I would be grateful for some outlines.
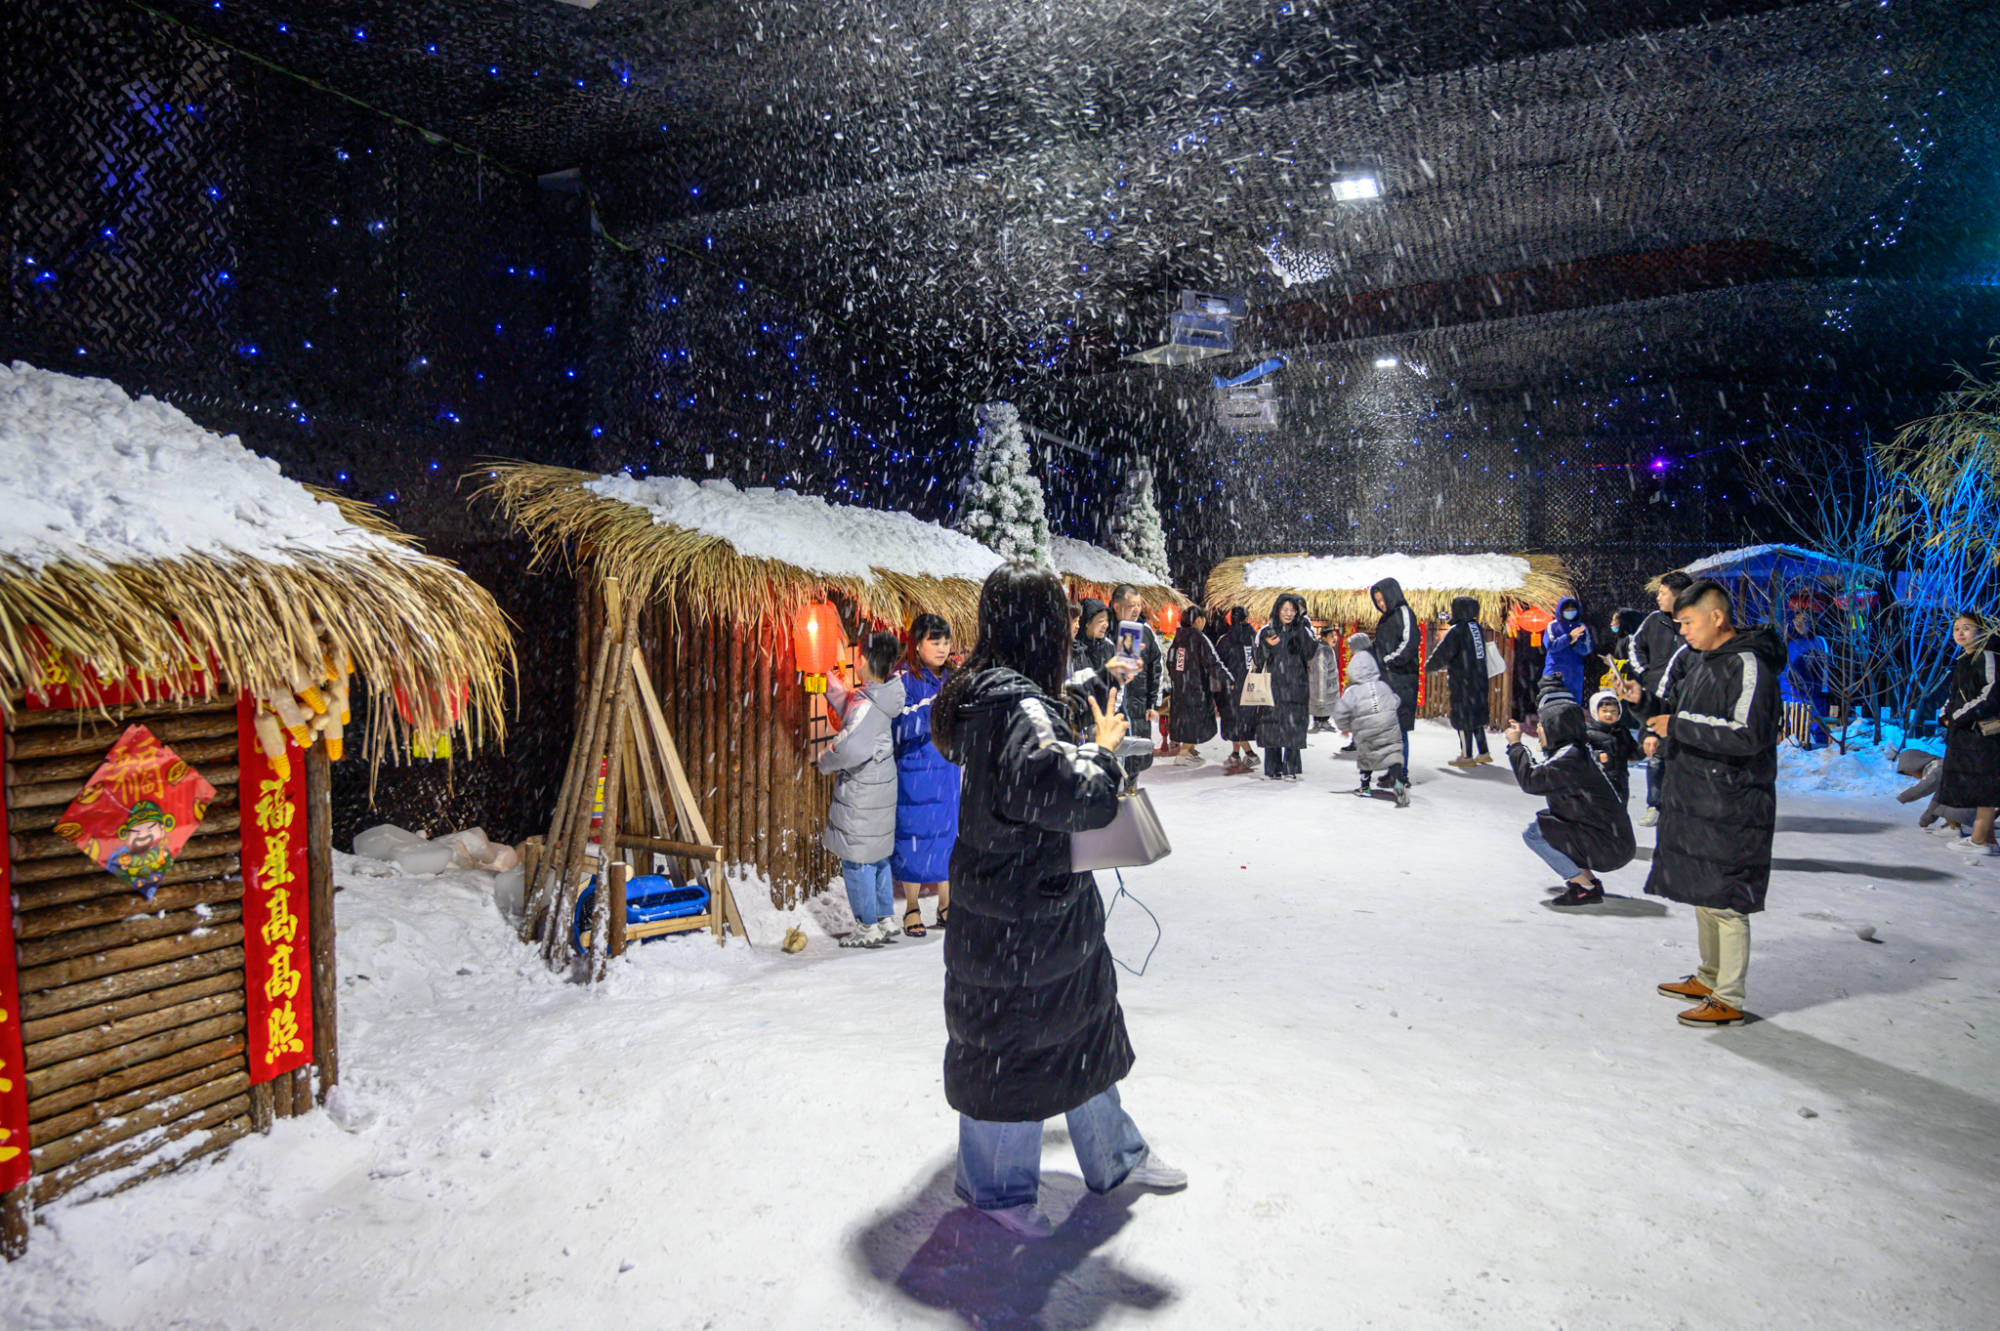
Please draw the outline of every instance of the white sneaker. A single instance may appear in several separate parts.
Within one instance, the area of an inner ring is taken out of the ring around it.
[[[874,926],[879,932],[883,942],[899,941],[902,931],[893,916],[883,916],[877,920]]]
[[[857,923],[855,929],[838,939],[838,945],[843,948],[875,948],[881,946],[881,939],[874,931],[873,926],[862,926]]]
[[[1204,766],[1207,760],[1198,752],[1191,748],[1187,748],[1175,761],[1176,766],[1190,768]]]
[[[1636,821],[1638,826],[1647,827],[1655,827],[1659,821],[1659,809],[1648,806]]]
[[[1128,1173],[1124,1182],[1165,1191],[1175,1191],[1185,1188],[1188,1183],[1188,1176],[1185,1171],[1167,1164],[1149,1149],[1145,1157]]]
[[[2000,856],[2000,843],[1977,844],[1968,837],[1955,841],[1953,848],[1972,857],[1993,857]]]
[[[981,1215],[1020,1237],[1029,1240],[1041,1240],[1049,1238],[1054,1233],[1054,1225],[1036,1203],[1027,1203],[1005,1208],[974,1208]]]

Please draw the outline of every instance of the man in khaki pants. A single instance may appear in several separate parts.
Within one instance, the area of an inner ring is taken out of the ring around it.
[[[1657,843],[1645,891],[1695,907],[1700,961],[1696,973],[1658,987],[1664,995],[1696,1001],[1678,1017],[1685,1026],[1716,1027],[1743,1021],[1750,943],[1749,915],[1762,910],[1768,885],[1775,816],[1776,747],[1780,732],[1779,677],[1788,662],[1785,643],[1769,628],[1737,629],[1729,594],[1712,580],[1700,580],[1677,595],[1674,615],[1686,644],[1654,694],[1634,681],[1623,681],[1619,692],[1648,718],[1646,724],[1662,741],[1665,765]]]

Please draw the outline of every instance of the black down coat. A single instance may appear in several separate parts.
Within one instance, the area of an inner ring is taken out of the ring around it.
[[[1944,717],[1946,723],[1945,752],[1937,799],[1940,805],[1964,808],[2000,806],[2000,736],[1983,736],[1977,728],[1980,721],[2000,715],[2000,661],[1992,649],[1962,653],[1954,665]]]
[[[1382,669],[1384,679],[1397,694],[1399,701],[1399,722],[1405,731],[1413,730],[1417,706],[1421,638],[1414,610],[1407,604],[1397,579],[1386,578],[1373,585],[1370,594],[1380,593],[1385,607],[1372,638],[1373,650]]]
[[[1277,597],[1265,629],[1258,634],[1253,653],[1254,668],[1269,671],[1274,706],[1262,710],[1256,732],[1258,745],[1267,748],[1303,748],[1307,741],[1311,684],[1310,667],[1319,645],[1302,598],[1289,593]],[[1288,602],[1295,607],[1295,616],[1288,626],[1280,620],[1280,608]],[[1279,640],[1274,644],[1267,640],[1273,634]]]
[[[1120,709],[1129,721],[1129,734],[1150,739],[1155,738],[1152,723],[1147,717],[1148,710],[1157,710],[1164,700],[1167,684],[1165,652],[1155,631],[1148,622],[1143,629],[1140,670],[1121,686]],[[1148,769],[1155,762],[1149,747],[1146,753],[1123,759],[1127,772],[1135,775]],[[1111,654],[1117,655],[1115,643]]]
[[[1228,670],[1206,633],[1188,626],[1175,636],[1168,653],[1168,671],[1172,696],[1168,738],[1175,742],[1197,744],[1213,739],[1218,731],[1217,708],[1234,689],[1235,675]]]
[[[1425,672],[1446,671],[1449,679],[1450,718],[1453,728],[1461,731],[1483,729],[1489,724],[1489,683],[1485,661],[1486,633],[1478,621],[1479,601],[1472,597],[1458,597],[1452,600],[1452,624],[1434,648],[1424,666]]]
[[[956,704],[948,757],[965,770],[957,838],[950,861],[953,917],[944,942],[945,1090],[951,1108],[976,1119],[1036,1122],[1074,1108],[1118,1083],[1134,1062],[1104,934],[1104,908],[1092,874],[1071,872],[1071,833],[1104,827],[1114,819],[1124,778],[1118,761],[1092,743],[1078,745],[1060,707],[1027,678],[1009,669],[989,668],[970,680]]]
[[[1258,722],[1264,710],[1260,707],[1244,707],[1240,701],[1243,681],[1254,668],[1254,656],[1258,632],[1245,613],[1233,619],[1219,646],[1219,655],[1235,679],[1220,710],[1222,737],[1233,742],[1256,740]]]
[[[1506,752],[1522,791],[1546,798],[1548,807],[1536,815],[1540,830],[1551,846],[1583,868],[1607,873],[1629,864],[1636,854],[1634,833],[1625,801],[1621,800],[1586,740],[1584,712],[1555,679],[1547,680],[1540,712],[1542,741],[1546,758],[1536,763],[1522,743],[1511,744]],[[1557,696],[1546,693],[1552,685]]]
[[[1779,678],[1787,663],[1787,647],[1772,629],[1760,627],[1742,631],[1712,652],[1685,651],[1669,682],[1669,702],[1649,693],[1642,708],[1651,715],[1669,713],[1657,843],[1645,892],[1689,905],[1752,912],[1762,911],[1768,886],[1775,817],[1776,746],[1780,735]]]
[[[1655,609],[1644,617],[1627,645],[1629,665],[1648,693],[1660,694],[1669,662],[1683,644],[1676,621],[1668,613]]]

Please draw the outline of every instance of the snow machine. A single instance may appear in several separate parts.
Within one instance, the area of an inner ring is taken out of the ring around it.
[[[698,884],[678,886],[663,874],[634,876],[627,882],[627,928],[673,919],[707,915],[709,908],[709,890]],[[579,954],[585,950],[584,933],[592,909],[599,879],[594,875],[578,898],[571,931],[572,946]]]

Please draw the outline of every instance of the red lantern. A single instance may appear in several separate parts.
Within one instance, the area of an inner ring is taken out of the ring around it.
[[[1167,601],[1155,615],[1154,624],[1157,631],[1167,637],[1175,636],[1182,617],[1182,610],[1177,602]]]
[[[797,669],[805,678],[805,687],[808,693],[825,693],[827,685],[826,677],[838,669],[847,642],[837,609],[832,603],[823,601],[808,604],[801,608],[794,627],[794,641]]]
[[[1552,612],[1541,608],[1522,606],[1515,609],[1510,616],[1509,625],[1511,631],[1524,631],[1530,633],[1533,644],[1540,645],[1542,634],[1554,620]]]

